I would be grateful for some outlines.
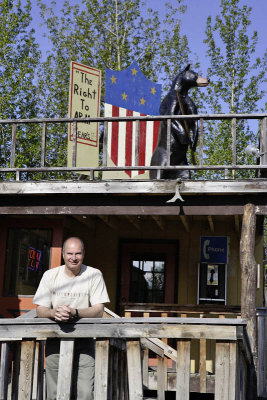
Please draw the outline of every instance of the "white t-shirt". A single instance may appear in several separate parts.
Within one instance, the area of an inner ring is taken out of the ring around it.
[[[110,302],[109,298],[101,271],[97,269],[88,266],[82,265],[80,273],[74,277],[69,277],[65,272],[65,264],[51,269],[45,272],[38,287],[32,303],[50,308],[56,308],[61,305],[68,305],[74,308],[86,308],[96,304]]]

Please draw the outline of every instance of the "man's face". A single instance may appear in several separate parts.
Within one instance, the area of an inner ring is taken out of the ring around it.
[[[82,247],[82,243],[77,239],[73,238],[66,241],[65,248],[63,252],[63,258],[65,262],[66,268],[75,275],[79,273],[83,262],[84,256],[84,252]]]

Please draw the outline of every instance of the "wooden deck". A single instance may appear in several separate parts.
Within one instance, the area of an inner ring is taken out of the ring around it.
[[[47,338],[57,337],[61,339],[58,391],[57,399],[69,399],[72,368],[74,338],[90,337],[95,338],[96,350],[95,400],[122,399],[139,400],[144,398],[146,389],[155,389],[159,400],[165,398],[166,390],[176,391],[176,399],[188,400],[192,389],[202,393],[213,392],[215,400],[245,400],[248,392],[253,400],[257,396],[253,382],[252,356],[246,332],[246,323],[243,319],[195,318],[121,318],[83,319],[76,323],[58,324],[48,319],[26,318],[0,320],[1,355],[0,384],[0,399],[12,398],[21,400],[44,399],[44,345]],[[215,373],[212,377],[206,371],[205,354],[203,345],[206,340],[213,341],[216,348]],[[198,374],[191,374],[190,357],[193,342],[202,343],[199,370]],[[148,350],[157,356],[157,367],[154,371],[148,369]],[[177,345],[172,349],[159,339],[171,339]],[[174,362],[174,368],[168,368],[168,359]]]

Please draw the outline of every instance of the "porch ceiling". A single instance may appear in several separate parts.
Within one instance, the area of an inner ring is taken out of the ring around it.
[[[113,215],[125,215],[132,224],[136,224],[133,216],[151,215],[156,224],[161,228],[162,222],[160,216],[174,215],[179,216],[184,226],[188,230],[187,216],[207,215],[211,229],[213,225],[212,215],[243,215],[244,204],[253,203],[256,207],[256,214],[261,215],[267,214],[267,179],[254,179],[238,181],[229,180],[217,181],[183,181],[179,183],[175,181],[90,181],[24,182],[0,182],[0,215],[81,215],[98,215],[109,224],[107,217]]]

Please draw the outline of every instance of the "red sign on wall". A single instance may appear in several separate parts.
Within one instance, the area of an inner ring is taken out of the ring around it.
[[[28,259],[28,269],[35,271],[37,271],[40,263],[42,254],[41,250],[38,250],[32,247],[29,248]]]

